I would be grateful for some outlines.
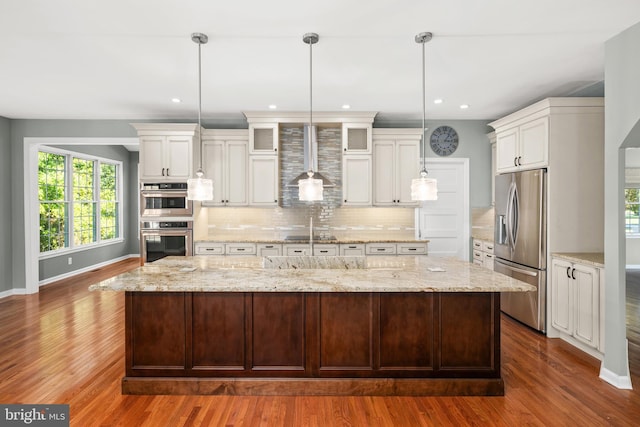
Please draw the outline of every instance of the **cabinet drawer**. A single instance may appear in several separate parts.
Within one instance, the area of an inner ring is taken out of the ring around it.
[[[340,256],[365,256],[365,244],[340,244]]]
[[[476,250],[474,249],[482,250],[483,246],[483,244],[481,240],[473,239],[473,249]]]
[[[283,251],[285,256],[306,256],[310,255],[310,245],[306,244],[287,244],[283,246]]]
[[[396,254],[396,244],[384,243],[371,243],[365,245],[365,250],[367,255],[389,255]]]
[[[398,243],[397,246],[397,253],[401,255],[427,255],[427,243],[421,244],[408,244]]]
[[[493,254],[494,252],[494,243],[490,241],[483,241],[482,244],[482,250],[487,253]]]
[[[256,244],[256,252],[258,256],[282,256],[282,244]]]
[[[483,266],[488,269],[493,270],[494,268],[494,255],[492,254],[484,253],[483,256]]]
[[[313,256],[337,256],[339,251],[338,244],[314,244],[313,249]]]
[[[478,260],[481,262],[483,261],[482,252],[482,251],[474,249],[473,254],[473,258],[474,260]]]
[[[225,245],[225,253],[228,255],[256,255],[256,245],[249,243],[229,243]]]
[[[484,264],[482,260],[474,259],[473,262],[473,264],[480,265],[478,266],[483,266]]]
[[[224,255],[225,252],[223,243],[195,243],[195,255]]]

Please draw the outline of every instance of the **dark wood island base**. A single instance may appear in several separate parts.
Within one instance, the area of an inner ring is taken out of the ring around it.
[[[128,292],[126,296],[126,375],[122,381],[122,394],[280,395],[504,395],[500,369],[500,294],[471,292],[341,293],[217,292]]]

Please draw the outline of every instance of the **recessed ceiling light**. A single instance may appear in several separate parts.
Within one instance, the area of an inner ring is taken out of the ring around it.
[[[173,98],[172,97],[171,102],[176,103],[181,103],[181,99],[177,98]]]
[[[461,106],[460,104],[460,109],[468,109],[469,107],[469,105],[467,104],[462,104]]]
[[[432,102],[434,102],[434,104],[441,104],[443,103],[443,99],[436,99]]]
[[[273,104],[271,104],[267,107],[270,109],[277,109],[277,105]]]
[[[348,104],[343,104],[342,107],[342,109],[349,109],[352,107]]]

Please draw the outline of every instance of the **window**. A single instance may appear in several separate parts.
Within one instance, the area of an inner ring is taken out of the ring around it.
[[[121,163],[115,161],[74,153],[46,149],[38,152],[38,190],[40,209],[40,252],[44,253],[106,243],[121,238],[120,228],[121,214],[121,181],[120,177]]]
[[[640,188],[625,188],[625,231],[627,235],[634,234],[640,234],[640,217],[639,213],[640,209]]]

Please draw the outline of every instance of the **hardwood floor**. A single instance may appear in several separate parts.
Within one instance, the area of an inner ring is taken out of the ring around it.
[[[136,267],[139,261],[132,259],[41,288],[39,295],[13,296],[0,301],[0,403],[66,403],[70,405],[71,426],[231,426],[246,425],[289,426],[376,426],[485,425],[508,426],[523,425],[544,426],[571,425],[592,426],[607,425],[628,426],[637,425],[640,418],[640,391],[616,389],[598,378],[599,362],[558,339],[551,340],[503,316],[502,341],[502,369],[505,386],[505,397],[368,397],[128,396],[120,394],[120,381],[124,373],[124,294],[87,291],[89,284]],[[640,370],[633,368],[632,381],[640,390]]]

